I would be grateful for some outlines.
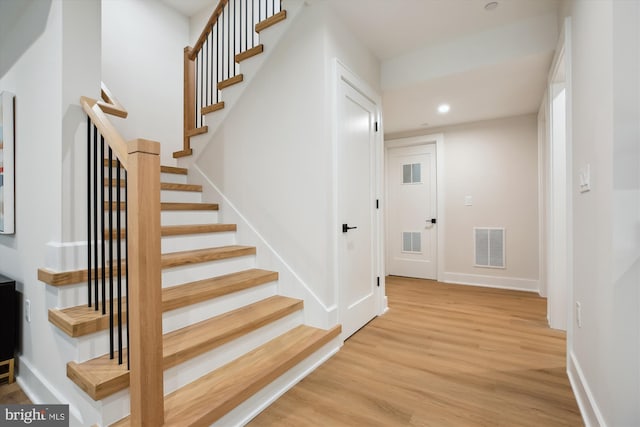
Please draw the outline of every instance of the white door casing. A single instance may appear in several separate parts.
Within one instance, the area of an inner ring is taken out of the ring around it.
[[[336,145],[337,163],[337,186],[336,190],[337,204],[337,265],[339,321],[342,325],[342,336],[345,340],[372,319],[380,312],[379,261],[379,212],[376,208],[376,200],[378,191],[379,161],[379,138],[376,129],[379,113],[378,105],[359,88],[359,80],[352,75],[348,80],[338,72],[337,91]],[[350,227],[356,227],[343,232],[343,223]]]
[[[434,143],[415,146],[392,148],[387,151],[387,195],[388,199],[387,273],[391,275],[429,279],[437,279],[437,237],[438,223],[431,220],[437,220],[436,185],[436,148]]]

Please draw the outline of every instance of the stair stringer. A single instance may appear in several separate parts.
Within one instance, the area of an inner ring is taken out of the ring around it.
[[[278,289],[278,294],[294,298],[302,299],[304,303],[305,324],[323,329],[328,329],[338,324],[338,305],[327,306],[313,291],[310,287],[285,260],[267,241],[260,233],[226,196],[203,172],[195,163],[189,169],[194,172],[190,176],[190,182],[203,185],[203,199],[220,201],[220,209],[225,220],[238,224],[237,237],[239,241],[257,248],[256,263],[258,267],[279,272]]]
[[[222,90],[222,100],[226,106],[222,109],[205,115],[204,125],[208,126],[208,132],[203,134],[191,137],[190,142],[193,152],[192,156],[183,157],[178,159],[178,166],[190,168],[197,160],[222,123],[246,91],[253,79],[267,62],[274,51],[276,46],[287,32],[306,5],[305,0],[283,0],[282,9],[287,11],[287,18],[283,21],[264,30],[260,34],[260,43],[264,45],[264,52],[241,62],[239,67],[243,77],[243,82]]]

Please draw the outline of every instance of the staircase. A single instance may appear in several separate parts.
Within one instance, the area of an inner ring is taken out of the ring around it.
[[[279,378],[292,385],[299,376],[299,372],[287,373],[303,361],[303,371],[318,363],[337,347],[340,327],[323,330],[304,325],[303,301],[278,295],[278,273],[255,268],[255,247],[238,245],[236,241],[236,224],[218,223],[218,205],[202,202],[201,186],[187,184],[188,172],[183,168],[162,167],[161,194],[163,353],[165,401],[165,425],[210,425],[227,416],[221,425],[228,425],[230,418],[242,424],[255,410],[246,410],[251,406],[260,407],[273,398],[258,398],[251,402],[251,397]],[[84,341],[84,346],[93,349],[85,358],[67,363],[67,377],[94,401],[115,398],[126,408],[128,399],[129,373],[126,363],[118,364],[117,358],[110,359],[107,348],[109,315],[88,307],[84,301],[77,301],[81,305],[49,309],[49,321],[71,338]],[[39,279],[63,292],[67,286],[73,293],[89,273],[85,270],[56,272],[40,269]],[[124,411],[120,414],[102,414],[102,422],[119,426],[130,425]],[[250,402],[240,413],[228,414],[244,402]]]
[[[48,319],[61,337],[58,341],[70,358],[64,361],[73,392],[67,398],[73,413],[80,413],[82,425],[234,426],[246,423],[340,348],[340,325],[325,330],[305,325],[304,300],[281,295],[278,272],[261,269],[256,259],[257,249],[238,242],[237,225],[220,222],[219,205],[203,199],[203,186],[190,183],[188,168],[158,165],[158,143],[144,140],[124,141],[105,114],[126,118],[127,112],[103,84],[102,102],[82,97],[81,104],[89,117],[88,128],[88,268],[69,271],[38,270],[38,277],[57,297],[49,306]],[[239,83],[248,81],[238,68],[247,61],[248,80],[256,73],[259,62],[252,61],[268,48],[256,36],[288,17],[277,0],[221,0],[194,48],[185,48],[185,115],[183,149],[173,154],[175,158],[192,155],[191,138],[211,131],[224,119],[224,110],[240,96]],[[216,27],[231,11],[240,9],[240,19],[231,19],[233,32],[241,40],[227,48]],[[224,50],[216,57],[216,75],[208,79],[214,63],[213,44]],[[111,275],[118,276],[116,290],[104,291]],[[107,240],[117,253],[104,251]],[[129,327],[131,331],[131,357],[128,351]],[[220,54],[227,64],[217,68]],[[108,226],[114,216],[117,227]],[[110,214],[101,215],[96,212],[103,209]],[[153,218],[159,214],[159,225]]]

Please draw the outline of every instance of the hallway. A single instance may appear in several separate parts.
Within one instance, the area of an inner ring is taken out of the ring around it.
[[[347,341],[341,351],[282,397],[249,424],[253,426],[477,426],[579,426],[583,424],[565,372],[565,334],[546,327],[546,300],[532,293],[453,285],[415,279],[388,277],[386,282],[390,311],[375,319]]]

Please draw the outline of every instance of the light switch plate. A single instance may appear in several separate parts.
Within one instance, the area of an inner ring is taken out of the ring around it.
[[[586,164],[584,167],[580,168],[579,173],[579,189],[580,193],[584,193],[591,190],[590,177],[590,164]]]
[[[465,196],[464,203],[465,206],[472,206],[473,202],[473,200],[472,196]]]

